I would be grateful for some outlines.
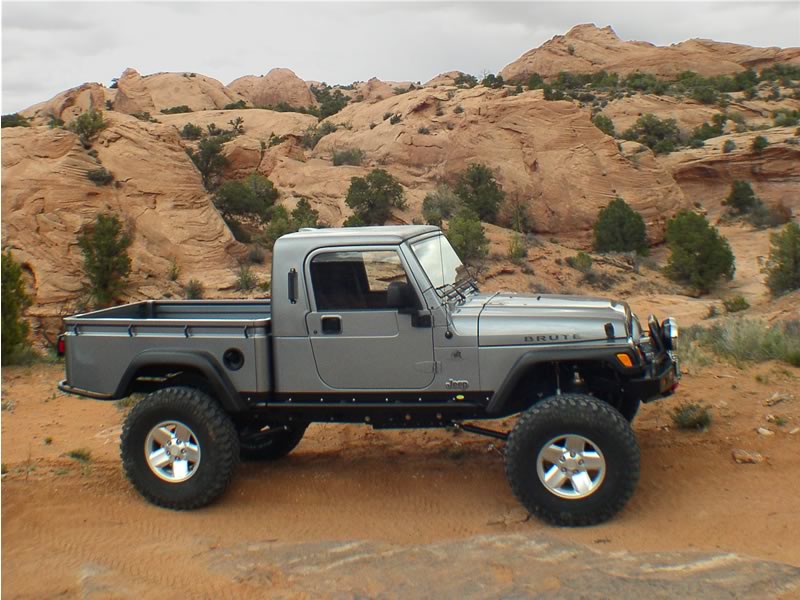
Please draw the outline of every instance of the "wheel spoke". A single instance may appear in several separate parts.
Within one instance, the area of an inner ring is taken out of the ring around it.
[[[171,440],[173,436],[172,432],[165,426],[156,429],[152,431],[152,438],[162,446]]]
[[[191,431],[184,425],[180,423],[176,423],[175,433],[176,437],[182,441],[186,442],[189,441],[191,435]]]
[[[586,470],[593,471],[601,470],[604,466],[604,461],[597,452],[593,451],[587,451],[583,453],[583,458],[584,464],[582,465]]]
[[[568,450],[572,453],[578,454],[583,452],[585,447],[585,440],[579,436],[567,436],[565,445],[567,450]]]
[[[572,476],[571,481],[576,492],[580,494],[585,494],[591,490],[593,484],[591,479],[586,471],[582,471]]]
[[[173,474],[175,478],[184,478],[187,476],[189,463],[185,460],[176,460],[173,464]]]
[[[170,460],[170,457],[163,448],[161,448],[149,454],[149,461],[152,466],[156,468],[162,468],[169,464]]]
[[[199,459],[199,450],[197,446],[192,444],[188,444],[184,446],[185,452],[184,458],[191,463],[196,463]]]
[[[554,464],[558,463],[562,456],[564,451],[561,447],[552,444],[541,451],[540,457],[546,462]]]
[[[559,467],[555,465],[549,469],[545,475],[545,482],[548,487],[553,488],[560,488],[564,482],[567,478],[566,474],[561,471]]]

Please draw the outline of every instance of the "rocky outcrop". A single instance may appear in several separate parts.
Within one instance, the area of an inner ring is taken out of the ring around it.
[[[268,106],[283,103],[296,107],[318,106],[318,102],[305,82],[289,69],[283,68],[274,68],[265,75],[240,77],[229,84],[228,89],[244,98],[248,103],[254,106]]]
[[[97,158],[92,157],[70,131],[42,127],[6,129],[2,137],[2,247],[12,249],[30,276],[35,302],[28,314],[42,320],[56,317],[73,308],[83,292],[82,256],[75,240],[82,226],[92,221],[100,211],[117,213],[133,235],[133,243],[129,251],[133,263],[129,289],[131,299],[162,298],[166,291],[196,276],[209,290],[230,287],[235,279],[236,256],[241,250],[210,201],[198,173],[184,151],[176,131],[170,126],[142,122],[118,113],[107,113],[108,127],[99,134],[93,145]],[[101,165],[115,175],[113,184],[98,187],[87,178],[87,172]],[[181,271],[179,282],[170,283],[167,274],[174,259]]]
[[[159,73],[142,77],[135,69],[128,68],[117,81],[118,90],[113,103],[114,110],[128,114],[148,112],[155,116],[159,114],[161,110],[183,105],[187,106],[194,111],[222,108],[229,103],[234,103],[242,99],[239,95],[228,89],[220,82],[210,77],[195,73]]]
[[[688,552],[636,553],[626,551],[606,552],[540,534],[503,534],[479,536],[459,540],[402,545],[365,541],[290,543],[271,540],[258,544],[251,543],[214,554],[213,570],[241,581],[269,583],[275,596],[292,593],[313,598],[332,589],[346,591],[343,597],[462,598],[529,598],[602,599],[679,598],[702,597],[709,600],[791,597],[800,587],[800,568],[783,563],[759,560],[728,553]]]
[[[362,170],[378,166],[388,169],[409,189],[409,210],[403,216],[409,221],[419,213],[422,197],[439,181],[452,180],[472,162],[484,163],[493,169],[508,198],[522,203],[529,211],[537,231],[581,236],[591,229],[598,211],[618,194],[643,214],[654,240],[660,240],[665,220],[686,203],[683,195],[668,172],[656,163],[634,165],[619,152],[616,142],[591,124],[589,112],[569,102],[545,102],[540,92],[528,92],[515,96],[481,87],[465,90],[443,88],[417,90],[372,104],[360,103],[350,105],[328,120],[349,125],[323,138],[311,156],[329,161],[333,150],[352,147],[363,149],[367,157]],[[398,114],[400,122],[392,125],[384,114]],[[302,190],[303,184],[299,179],[295,186]]]
[[[800,214],[800,149],[799,138],[794,135],[794,128],[775,128],[770,130],[727,135],[707,140],[703,148],[682,150],[659,158],[658,162],[671,173],[689,201],[700,203],[711,215],[718,216],[724,208],[721,203],[729,194],[733,180],[749,181],[757,195],[770,206],[780,203],[793,210],[794,214]],[[751,148],[754,137],[763,135],[771,144],[761,152],[754,152]],[[729,140],[733,141],[737,148],[728,153],[723,153],[723,144]]]
[[[243,133],[224,145],[224,154],[228,162],[224,175],[227,178],[240,178],[257,171],[269,176],[278,155],[291,155],[302,159],[304,155],[298,143],[307,129],[316,125],[318,121],[316,117],[294,112],[279,112],[262,109],[242,109],[242,110],[208,111],[170,115],[162,115],[158,120],[180,130],[189,122],[205,130],[212,124],[222,129],[230,129],[230,121],[241,118]]]
[[[106,107],[106,100],[115,98],[114,90],[110,90],[98,83],[86,83],[60,93],[48,101],[37,104],[28,108],[20,113],[26,117],[31,118],[34,125],[46,125],[53,118],[60,119],[68,123],[83,112],[91,109],[103,111]]]
[[[507,81],[525,81],[533,72],[545,77],[556,77],[561,70],[577,73],[592,73],[602,70],[626,74],[636,71],[651,73],[660,77],[673,78],[683,71],[691,70],[705,76],[735,73],[750,67],[761,68],[778,62],[800,64],[800,48],[761,48],[702,40],[691,40],[666,47],[658,46],[645,42],[621,40],[610,26],[599,28],[592,24],[574,26],[566,35],[557,35],[541,46],[527,52],[502,70],[501,74]]]

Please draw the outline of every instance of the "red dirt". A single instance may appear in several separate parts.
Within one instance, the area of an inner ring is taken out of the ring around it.
[[[722,550],[800,565],[800,527],[796,483],[800,477],[800,433],[788,433],[800,425],[800,395],[769,408],[763,404],[776,391],[796,393],[800,370],[769,363],[744,370],[724,365],[685,377],[676,396],[642,408],[635,427],[643,454],[641,483],[629,506],[609,523],[585,529],[556,529],[526,517],[505,482],[500,444],[475,436],[444,431],[374,431],[364,426],[313,425],[296,452],[278,463],[241,465],[230,491],[212,507],[184,514],[150,506],[133,491],[122,475],[117,454],[119,428],[124,412],[111,403],[73,398],[54,391],[62,369],[56,365],[3,369],[2,460],[8,471],[2,482],[2,593],[8,599],[85,595],[84,579],[103,583],[96,597],[124,597],[172,588],[200,596],[263,596],[264,589],[214,571],[213,561],[232,547],[269,541],[374,540],[404,544],[464,538],[485,533],[538,532],[608,550]],[[685,432],[672,429],[669,411],[687,399],[712,405],[713,424],[708,432]],[[734,447],[758,451],[767,458],[762,464],[738,465],[730,456]],[[77,447],[91,450],[91,459],[83,464],[65,455]],[[769,413],[787,419],[781,426],[765,421]],[[755,432],[759,426],[776,431],[767,438]]]

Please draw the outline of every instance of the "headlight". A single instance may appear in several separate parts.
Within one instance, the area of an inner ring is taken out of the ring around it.
[[[669,317],[664,319],[661,326],[663,338],[666,349],[673,351],[673,352],[677,350],[679,331],[677,321],[673,317]]]

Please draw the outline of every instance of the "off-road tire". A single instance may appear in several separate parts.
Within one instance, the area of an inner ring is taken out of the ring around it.
[[[283,431],[276,432],[269,437],[258,441],[251,441],[245,436],[240,436],[240,456],[243,461],[277,460],[284,457],[297,447],[304,435],[308,425],[304,424],[294,425]]]
[[[190,510],[210,504],[224,492],[232,477],[239,460],[239,442],[235,427],[220,405],[206,393],[195,388],[177,386],[162,389],[148,395],[132,409],[125,420],[122,431],[120,451],[125,474],[136,490],[150,502],[159,506],[177,510]],[[196,436],[201,453],[201,458],[196,471],[188,480],[177,483],[162,480],[150,469],[145,454],[145,445],[148,434],[158,423],[170,420],[180,421],[189,427]]]
[[[507,478],[516,497],[530,513],[553,524],[563,526],[588,526],[606,521],[623,508],[632,495],[638,482],[640,471],[640,457],[638,445],[630,425],[620,412],[601,400],[587,395],[564,394],[546,399],[522,413],[509,436],[505,454]],[[577,499],[560,497],[546,487],[537,473],[537,459],[544,445],[557,436],[570,434],[582,436],[592,441],[601,451],[605,460],[605,475],[597,488],[590,495]]]

